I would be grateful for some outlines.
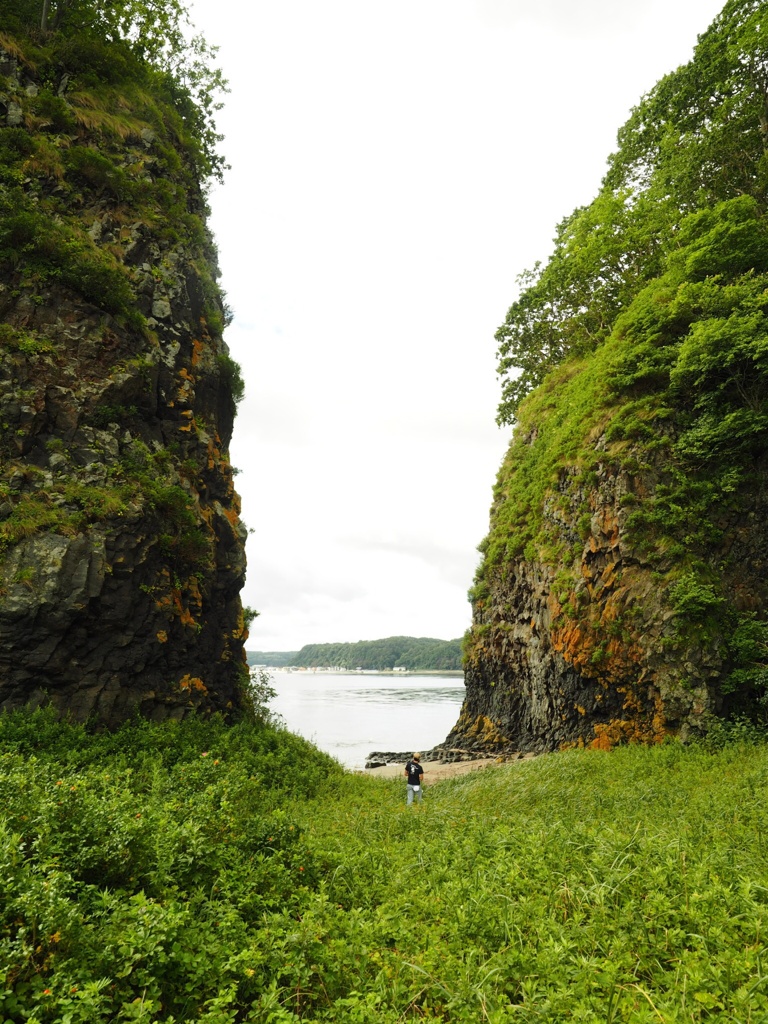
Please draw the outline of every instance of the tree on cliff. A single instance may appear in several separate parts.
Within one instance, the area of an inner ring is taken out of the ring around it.
[[[135,38],[149,51],[160,52],[167,48],[178,47],[182,41],[180,34],[180,26],[189,20],[186,7],[177,0],[163,0],[157,3],[150,0],[115,0],[108,3],[90,0],[43,0],[40,12],[40,28],[43,33],[73,26],[102,32],[112,41],[123,38]],[[32,12],[39,7],[38,3],[31,7]]]
[[[617,152],[612,156],[598,196],[590,205],[576,210],[558,226],[553,253],[544,267],[539,264],[519,277],[520,294],[496,335],[502,391],[498,423],[512,423],[519,403],[569,353],[579,354],[594,350],[607,339],[616,318],[643,285],[660,273],[665,255],[676,246],[680,223],[687,214],[739,195],[750,195],[763,205],[768,185],[768,21],[763,0],[730,0],[708,30],[700,37],[692,61],[662,79],[634,110],[619,134]]]

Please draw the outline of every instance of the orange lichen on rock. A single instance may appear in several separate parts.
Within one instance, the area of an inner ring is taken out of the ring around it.
[[[641,648],[629,627],[621,626],[621,617],[624,610],[623,595],[612,594],[599,610],[599,615],[587,620],[579,620],[570,615],[562,614],[558,617],[561,622],[551,632],[552,647],[570,664],[579,669],[580,673],[603,684],[616,686],[635,676],[643,657]],[[576,596],[571,594],[572,603],[577,604]]]
[[[202,598],[197,580],[192,576],[187,583],[185,596],[177,587],[172,590],[172,598],[174,609],[179,620],[183,625],[196,626],[198,621],[192,611],[193,606],[199,615],[202,604]]]
[[[180,690],[189,692],[196,691],[200,693],[207,693],[207,688],[202,680],[198,677],[193,677],[188,673],[183,676],[179,682],[179,688]]]
[[[656,744],[663,742],[669,734],[664,713],[663,702],[660,695],[656,693],[649,699],[643,700],[636,690],[628,688],[618,688],[625,694],[624,709],[631,714],[626,718],[595,725],[594,730],[595,738],[587,745],[592,749],[609,750],[617,746],[629,743]]]
[[[469,717],[462,711],[459,722],[466,743],[475,743],[483,747],[504,746],[508,745],[508,739],[500,730],[497,724],[483,714],[473,718]]]
[[[594,516],[594,525],[597,529],[597,537],[593,531],[589,539],[589,546],[594,551],[601,549],[618,547],[620,539],[620,530],[618,518],[615,509],[603,505]],[[604,538],[602,542],[597,538]]]
[[[237,512],[232,508],[224,508],[224,514],[227,519],[233,527],[237,526],[239,522],[239,516]]]

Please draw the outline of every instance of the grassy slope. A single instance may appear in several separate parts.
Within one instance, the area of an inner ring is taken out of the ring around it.
[[[401,783],[349,775],[293,737],[249,725],[231,731],[197,722],[164,729],[145,726],[94,739],[40,719],[0,719],[0,798],[4,819],[0,872],[7,885],[0,918],[0,1019],[16,1021],[289,1021],[298,1019],[369,1024],[411,1020],[476,1021],[761,1021],[768,1015],[768,979],[762,974],[763,934],[768,916],[768,818],[763,797],[768,776],[768,746],[743,742],[713,752],[674,745],[623,748],[610,753],[574,751],[470,775],[431,789],[421,807],[405,809]]]

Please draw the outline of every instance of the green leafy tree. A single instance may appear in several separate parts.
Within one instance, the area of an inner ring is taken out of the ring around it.
[[[612,156],[600,192],[591,205],[577,210],[559,226],[551,259],[519,277],[520,293],[497,334],[502,395],[497,422],[512,423],[521,399],[570,353],[589,352],[605,341],[618,314],[627,307],[639,290],[662,271],[665,256],[681,245],[680,226],[686,215],[741,196],[752,196],[762,210],[768,185],[768,21],[763,0],[730,0],[708,30],[701,36],[692,61],[666,77],[639,103],[619,133],[617,152]],[[757,259],[759,250],[753,246],[749,255],[741,248],[747,259]]]

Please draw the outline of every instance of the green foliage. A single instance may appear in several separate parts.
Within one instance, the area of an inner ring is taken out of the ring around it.
[[[47,122],[46,127],[56,133],[71,133],[75,131],[77,122],[70,105],[61,97],[55,94],[48,89],[43,89],[37,95],[34,106],[35,112]]]
[[[755,705],[758,710],[756,717],[765,722],[768,717],[768,623],[759,620],[752,614],[741,615],[728,641],[729,653],[735,667],[722,684],[722,691],[740,711],[755,714]]]
[[[141,474],[139,480],[145,505],[154,514],[160,530],[158,546],[165,556],[170,558],[179,568],[212,570],[213,564],[213,538],[207,533],[190,494],[181,485],[164,483]]]
[[[47,531],[73,536],[95,522],[101,522],[123,515],[136,494],[134,488],[124,483],[118,486],[98,487],[71,481],[67,483],[56,483],[46,490],[39,490],[22,494],[13,502],[11,512],[0,524],[0,549],[13,546],[36,534]]]
[[[43,489],[7,495],[13,510],[0,524],[0,549],[12,546],[40,532],[51,531],[71,536],[87,528],[89,524],[106,522],[142,508],[157,530],[159,550],[175,570],[185,572],[209,571],[212,565],[214,538],[204,521],[190,493],[171,476],[172,464],[170,453],[163,449],[153,452],[140,442],[134,442],[129,452],[111,470],[112,480],[108,486],[92,486],[71,479],[58,481]],[[54,438],[47,446],[51,452],[62,448]]]
[[[751,663],[764,662],[768,659],[768,623],[756,619],[754,615],[747,615],[742,618],[730,639],[730,646],[732,653],[739,664],[744,665]]]
[[[245,384],[239,364],[226,353],[222,353],[217,358],[221,382],[224,387],[231,395],[235,407],[245,398]]]
[[[3,165],[13,165],[34,152],[34,144],[32,136],[22,127],[0,128],[0,155]]]
[[[179,0],[165,0],[161,5],[143,0],[121,0],[116,4],[95,0],[48,0],[0,0],[0,24],[33,47],[32,60],[45,81],[48,75],[57,86],[65,73],[79,86],[90,87],[101,83],[122,84],[129,81],[151,82],[154,89],[162,92],[177,112],[185,146],[202,179],[212,176],[220,180],[227,165],[217,150],[222,137],[216,130],[215,117],[222,105],[218,97],[227,91],[227,83],[215,62],[217,49],[199,35],[191,37],[185,29],[189,22],[187,6]],[[72,130],[72,110],[50,89],[37,98],[37,109],[56,131]]]
[[[428,670],[461,670],[461,640],[446,641],[428,638],[392,637],[385,639],[352,643],[310,644],[303,647],[288,664],[293,666],[314,667],[340,667],[346,669],[385,670],[400,667],[413,671]]]
[[[276,695],[273,678],[265,668],[254,668],[249,671],[249,680],[247,694],[251,712],[255,719],[260,722],[272,724],[276,724],[276,717],[269,709],[269,705]]]
[[[671,744],[604,753],[576,751],[481,771],[431,788],[418,808],[406,808],[402,783],[349,775],[295,736],[258,725],[224,726],[198,720],[160,726],[138,723],[113,734],[92,735],[40,711],[0,716],[0,797],[4,809],[0,837],[4,895],[0,912],[1,1008],[5,1020],[88,1024],[148,1019],[159,1024],[305,1021],[374,1024],[430,1020],[447,1024],[584,1021],[728,1021],[745,1024],[768,1012],[768,993],[761,981],[762,938],[768,921],[762,883],[768,866],[768,816],[762,796],[768,779],[768,750],[749,723],[724,729],[708,749]]]
[[[132,404],[125,405],[121,404],[105,404],[95,407],[89,418],[92,425],[98,428],[103,428],[112,423],[122,424],[134,417],[138,414],[138,407]]]
[[[65,25],[46,40],[48,47],[38,51],[42,57],[49,53],[57,60],[63,71],[74,77],[75,87],[88,89],[101,87],[105,84],[124,87],[132,81],[146,79],[146,69],[127,41],[114,38],[108,39],[100,32],[68,31]]]
[[[499,362],[498,373],[504,380],[502,400],[497,421],[501,424],[511,421],[522,398],[543,381],[545,376],[568,355],[591,351],[607,338],[616,315],[642,279],[641,268],[657,269],[659,242],[653,219],[641,220],[627,204],[622,194],[602,193],[590,207],[577,210],[559,225],[553,254],[545,267],[539,265],[519,277],[520,296],[510,309],[504,324],[497,332]]]
[[[203,173],[222,181],[224,172],[229,166],[216,150],[224,137],[216,131],[215,116],[224,104],[217,98],[228,91],[228,84],[220,69],[214,66],[218,47],[210,46],[202,35],[196,35],[182,46],[171,58],[167,65],[165,81],[170,95],[196,148],[197,161]]]
[[[679,245],[662,263],[660,276],[645,284],[618,317],[608,338],[593,352],[580,357],[572,355],[549,373],[518,409],[518,428],[496,485],[492,529],[486,544],[473,596],[510,560],[520,555],[570,567],[581,555],[590,510],[582,506],[584,485],[594,487],[589,476],[599,464],[634,474],[655,466],[663,466],[661,480],[650,493],[625,495],[622,504],[631,510],[625,525],[637,552],[656,553],[678,581],[671,593],[677,612],[690,622],[707,620],[727,635],[729,610],[715,591],[691,589],[683,580],[722,539],[722,521],[740,506],[755,480],[768,437],[768,275],[766,271],[766,221],[754,198],[740,196],[682,220],[678,234]],[[596,452],[593,438],[602,435],[608,445]]]
[[[116,199],[120,199],[131,189],[125,171],[112,160],[105,156],[97,150],[88,146],[76,146],[70,148],[66,154],[66,163],[70,172],[83,180],[97,191],[105,190],[112,194]]]
[[[250,631],[252,624],[260,614],[257,610],[249,606],[243,606],[242,608],[243,622],[245,630]],[[249,659],[248,663],[249,665],[253,663],[253,659]]]
[[[566,504],[572,511],[574,521],[579,522],[587,510],[582,507],[582,486],[598,462],[586,439],[606,415],[601,403],[605,392],[605,348],[601,348],[590,360],[571,360],[555,369],[520,408],[517,437],[510,448],[494,489],[493,526],[484,546],[484,555],[471,596],[475,599],[489,585],[489,577],[504,562],[523,555],[533,559],[545,556],[553,559],[559,550],[566,565],[570,565],[558,528],[559,518],[550,516],[550,497]],[[574,545],[573,556],[583,548],[583,542],[578,532],[568,539],[568,550]]]
[[[670,587],[670,604],[678,615],[688,620],[700,620],[715,612],[723,606],[724,600],[712,585],[704,582],[695,574],[687,574]]]
[[[765,224],[757,219],[755,202],[762,205],[768,184],[768,159],[765,148],[768,36],[762,5],[751,0],[731,0],[699,41],[692,61],[666,77],[641,101],[619,133],[618,144],[596,200],[561,222],[550,261],[521,276],[521,293],[497,334],[500,375],[503,383],[499,423],[511,423],[523,397],[569,354],[581,354],[605,342],[620,311],[625,310],[643,285],[658,276],[666,256],[691,281],[723,272],[729,276],[766,269]],[[686,229],[702,237],[701,245],[681,259],[678,248],[687,246]],[[732,218],[711,208],[732,199]],[[752,202],[752,222],[740,215]]]
[[[0,347],[8,350],[21,352],[29,356],[40,353],[53,351],[54,347],[52,342],[27,329],[17,328],[7,324],[0,324]]]
[[[87,237],[74,228],[52,221],[42,213],[29,209],[13,212],[14,199],[4,200],[0,193],[0,263],[20,271],[26,279],[34,278],[42,282],[58,282],[70,288],[98,307],[104,309],[135,327],[143,327],[144,319],[136,308],[136,298],[125,269],[105,251],[96,247]]]
[[[544,356],[536,371],[546,372],[540,384],[516,407],[517,429],[495,488],[491,528],[471,596],[480,609],[491,592],[499,592],[516,558],[540,561],[566,582],[552,588],[566,615],[587,627],[592,604],[570,600],[591,529],[591,516],[600,493],[595,472],[599,469],[607,480],[622,479],[631,489],[620,501],[627,513],[620,528],[635,560],[655,567],[666,586],[658,598],[673,610],[675,635],[725,651],[722,678],[711,683],[721,688],[723,712],[763,717],[768,683],[764,658],[746,661],[729,642],[736,618],[732,599],[735,581],[743,578],[756,608],[764,607],[766,592],[757,567],[743,565],[743,552],[727,542],[764,486],[768,422],[768,223],[760,201],[750,195],[737,195],[678,218],[673,245],[655,261],[655,276],[644,282],[631,276],[610,324],[591,352],[582,328],[590,300],[575,288],[568,308],[562,295],[549,308],[564,313],[558,336],[570,338],[557,366]],[[577,272],[582,256],[576,252],[557,271]],[[603,651],[598,647],[592,661],[600,661]]]

